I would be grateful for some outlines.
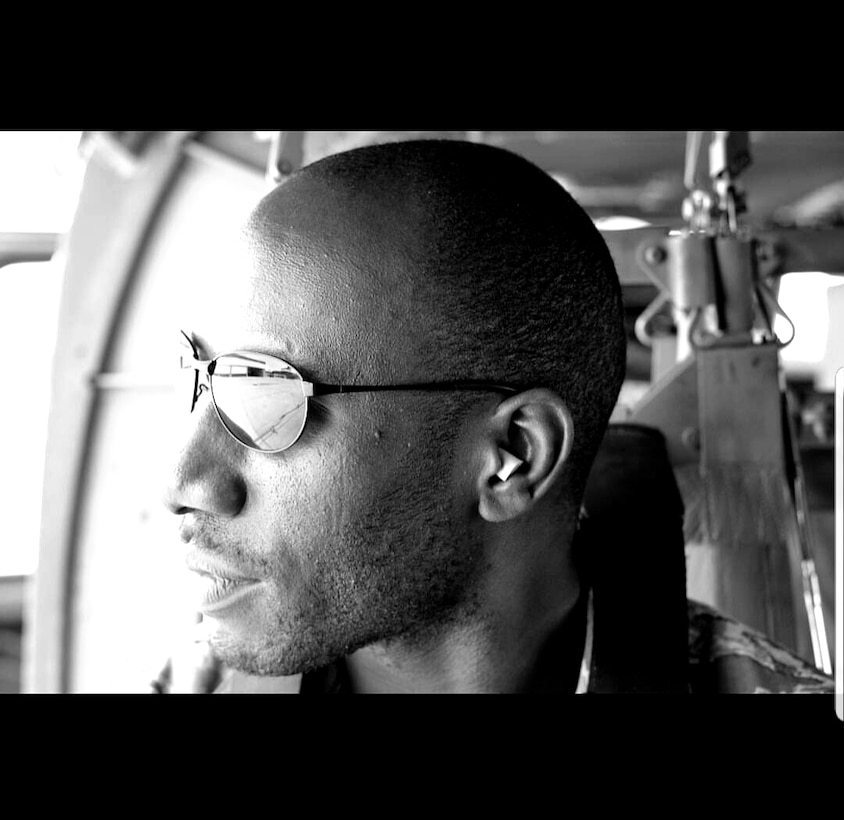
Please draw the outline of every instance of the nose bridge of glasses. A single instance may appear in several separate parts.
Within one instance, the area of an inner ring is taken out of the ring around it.
[[[193,395],[191,405],[191,414],[195,410],[197,402],[203,393],[210,390],[210,375],[212,374],[214,362],[210,361],[206,362],[200,361],[194,356],[191,357],[181,356],[181,366],[182,370],[190,370],[194,371],[194,377]]]
[[[214,371],[215,361],[206,362],[196,361],[196,367],[197,373],[196,400],[197,402],[205,391],[212,395],[211,384],[211,377]]]
[[[215,364],[215,360],[205,361],[199,360],[196,354],[183,353],[180,357],[180,365],[182,370],[194,370],[206,375],[212,372]]]

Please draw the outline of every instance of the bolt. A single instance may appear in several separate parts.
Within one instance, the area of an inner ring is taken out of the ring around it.
[[[757,258],[761,263],[777,262],[778,256],[776,247],[770,243],[759,243],[756,248]]]
[[[289,160],[285,159],[280,159],[277,165],[278,174],[282,177],[290,176],[293,172],[293,168],[292,164]]]
[[[699,428],[691,427],[684,430],[681,435],[681,440],[688,449],[696,453],[700,453],[701,447],[700,433]]]
[[[658,265],[664,262],[667,257],[666,251],[661,246],[653,246],[646,249],[645,254],[645,261],[650,265]]]

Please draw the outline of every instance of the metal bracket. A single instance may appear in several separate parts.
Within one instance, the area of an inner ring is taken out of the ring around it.
[[[637,336],[643,344],[650,345],[653,340],[650,325],[655,316],[669,305],[673,308],[674,318],[678,333],[678,359],[686,358],[696,348],[750,342],[755,319],[754,290],[758,280],[755,243],[737,237],[685,232],[681,234],[667,236],[659,243],[639,246],[636,262],[661,292],[660,296],[642,315],[636,325]],[[715,317],[709,320],[707,310]]]
[[[273,133],[267,171],[267,181],[273,185],[279,185],[288,179],[293,173],[304,165],[304,151],[305,131],[278,131]]]
[[[739,230],[738,216],[746,211],[746,197],[737,184],[737,179],[752,163],[749,131],[689,131],[688,136],[685,181],[690,194],[684,203],[684,218],[692,231],[705,232],[716,231],[723,235],[737,235]],[[709,155],[709,178],[714,196],[700,184],[699,166],[703,137],[707,132],[712,134]]]
[[[710,147],[710,174],[713,179],[728,177],[737,177],[749,167],[752,163],[750,148],[750,131],[713,131],[714,137]]]
[[[790,228],[759,232],[755,237],[759,279],[764,280],[783,275],[819,271],[834,275],[844,273],[844,228],[807,229]],[[623,288],[647,287],[655,284],[648,265],[660,265],[664,260],[664,242],[668,235],[668,228],[645,228],[626,231],[603,231],[602,235],[612,255]]]

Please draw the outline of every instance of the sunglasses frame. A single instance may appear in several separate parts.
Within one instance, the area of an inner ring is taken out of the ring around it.
[[[372,386],[327,384],[306,381],[298,369],[285,360],[275,356],[247,351],[236,351],[222,354],[210,360],[200,360],[196,346],[187,332],[180,331],[193,353],[193,359],[188,363],[182,358],[181,369],[194,369],[195,376],[191,408],[193,412],[201,394],[206,390],[210,393],[216,414],[226,432],[241,445],[253,451],[268,454],[281,453],[293,447],[301,437],[307,423],[308,413],[307,399],[329,395],[382,392],[458,392],[463,391],[494,392],[506,395],[517,395],[522,388],[483,381],[461,381],[424,383],[400,385],[378,385]],[[265,449],[248,444],[240,439],[230,428],[226,422],[214,396],[213,381],[214,370],[218,361],[229,356],[247,358],[255,356],[283,365],[298,377],[305,401],[305,413],[302,426],[295,439],[285,447],[278,449]],[[207,383],[200,383],[200,374],[205,376]]]

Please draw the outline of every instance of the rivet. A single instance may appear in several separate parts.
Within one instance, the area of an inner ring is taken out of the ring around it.
[[[684,445],[690,450],[694,452],[700,452],[701,448],[700,432],[698,428],[691,427],[684,430],[681,435],[681,439]]]

